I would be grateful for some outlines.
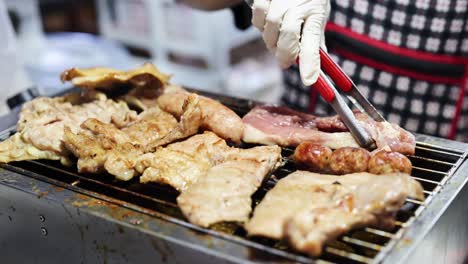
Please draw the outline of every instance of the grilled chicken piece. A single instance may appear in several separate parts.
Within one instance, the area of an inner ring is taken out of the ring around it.
[[[424,198],[423,194],[423,190],[420,184],[405,174],[391,174],[380,177],[376,177],[363,182],[364,179],[359,179],[360,183],[355,182],[357,177],[361,177],[363,175],[354,175],[348,179],[338,180],[343,185],[338,185],[337,190],[333,190],[334,194],[332,199],[324,204],[308,206],[300,211],[287,221],[284,230],[286,237],[292,246],[297,250],[316,256],[321,254],[323,244],[350,230],[367,226],[376,226],[382,228],[394,228],[396,212],[403,206],[405,199],[409,196],[422,200]]]
[[[97,93],[92,95],[88,94],[93,98],[82,98],[76,95],[63,97],[49,98],[37,98],[25,104],[22,109],[17,127],[17,133],[8,139],[0,143],[0,162],[7,162],[23,160],[40,159],[45,159],[62,160],[62,163],[68,163],[67,156],[69,153],[62,142],[64,137],[64,127],[68,126],[73,132],[77,133],[80,129],[80,124],[89,118],[95,118],[106,124],[112,123],[118,126],[123,126],[134,120],[137,115],[135,111],[130,110],[125,103],[109,100],[102,94]],[[88,100],[82,104],[81,100]]]
[[[182,114],[177,116],[180,120],[177,126],[173,129],[164,137],[160,140],[154,143],[147,146],[147,151],[154,151],[156,147],[162,146],[175,141],[181,139],[188,137],[197,133],[200,128],[203,124],[203,112],[201,104],[201,97],[195,94],[189,94],[184,100],[182,104]]]
[[[68,165],[69,161],[67,157],[63,156],[56,152],[52,151],[42,150],[37,148],[33,145],[26,141],[22,138],[20,133],[15,133],[14,135],[2,142],[0,142],[0,162],[4,162],[6,163],[14,161],[31,160],[43,159],[50,160],[60,160],[63,164]]]
[[[252,203],[251,197],[260,186],[266,176],[280,166],[281,154],[281,149],[276,146],[262,146],[244,150],[231,148],[232,152],[227,154],[226,161],[212,167],[201,177],[177,198],[177,202],[183,213],[188,218],[190,222],[203,227],[207,227],[213,224],[226,221],[243,223],[248,220],[252,209],[251,207]]]
[[[139,172],[143,173],[140,179],[141,183],[156,182],[170,185],[182,193],[177,199],[178,204],[184,214],[190,222],[200,226],[207,227],[215,223],[225,221],[234,221],[243,222],[247,220],[251,209],[251,196],[257,189],[266,176],[280,165],[281,157],[281,148],[277,146],[264,146],[247,149],[228,147],[225,141],[213,133],[206,132],[203,134],[194,136],[185,141],[172,144],[153,153],[145,154],[138,162],[136,167]]]
[[[94,89],[98,88],[103,89],[111,89],[117,87],[121,84],[130,84],[134,87],[151,88],[160,88],[167,84],[171,76],[162,73],[153,65],[149,63],[142,64],[142,66],[132,70],[124,71],[108,68],[99,67],[83,69],[75,68],[68,69],[61,74],[61,81],[70,81],[75,86],[87,89]]]
[[[127,126],[122,128],[120,131],[129,137],[133,143],[138,144],[142,146],[148,146],[157,142],[167,135],[173,129],[177,126],[177,119],[170,114],[162,110],[158,107],[152,107],[140,113],[135,121],[131,123]],[[196,104],[196,101],[193,102]]]
[[[301,171],[297,171],[279,181],[273,189],[269,191],[263,200],[256,208],[252,218],[246,225],[249,235],[258,235],[277,239],[286,238],[295,249],[316,256],[320,254],[324,243],[352,229],[365,226],[376,226],[390,229],[394,224],[394,217],[396,213],[402,206],[406,198],[411,197],[420,200],[424,199],[422,186],[406,174],[396,173],[376,176],[368,173],[356,173],[338,177]]]
[[[143,110],[153,107],[157,105],[165,111],[170,113],[180,119],[184,113],[184,103],[192,94],[179,87],[168,83],[170,76],[162,73],[152,64],[147,63],[142,66],[133,70],[127,71],[122,71],[106,68],[97,68],[81,69],[73,68],[66,71],[61,74],[62,81],[70,81],[76,86],[87,89],[110,89],[115,88],[119,89],[119,84],[129,84],[133,89],[127,94],[123,98],[126,102]],[[202,112],[202,128],[214,132],[223,138],[239,143],[242,137],[244,126],[240,117],[230,109],[218,102],[212,99],[200,95],[200,108]],[[171,137],[181,137],[181,135],[171,135]],[[168,137],[167,142],[173,140]]]
[[[100,173],[106,171],[116,176],[116,178],[123,180],[130,180],[135,174],[132,165],[137,156],[143,154],[142,148],[138,145],[126,134],[111,124],[105,124],[95,119],[88,119],[82,125],[83,130],[75,134],[66,126],[65,133],[64,142],[66,146],[78,159],[77,165],[79,172],[92,173]]]
[[[237,114],[230,109],[219,102],[203,96],[200,96],[200,106],[202,113],[202,128],[213,132],[224,139],[239,143],[243,135],[244,127],[242,120]],[[180,116],[183,112],[182,109],[183,103],[190,94],[182,89],[175,87],[167,89],[168,90],[157,99],[157,104],[164,110],[176,116]]]
[[[296,172],[280,180],[273,189],[269,190],[266,195],[260,203],[255,209],[252,217],[245,227],[249,235],[263,236],[274,239],[281,239],[283,236],[283,226],[289,218],[306,206],[312,203],[317,204],[322,204],[330,199],[330,193],[321,190],[326,190],[319,183],[313,174]],[[334,176],[334,180],[341,179],[341,178]],[[332,185],[326,188],[334,188]]]
[[[61,75],[61,81],[71,81],[73,85],[82,88],[87,91],[90,91],[98,89],[115,91],[120,94],[130,88],[129,92],[122,96],[123,100],[133,107],[143,111],[156,106],[156,100],[165,90],[172,90],[173,85],[168,83],[170,76],[161,72],[153,65],[145,62],[142,66],[132,70],[124,71],[108,68],[99,67],[83,69],[73,68],[64,71]],[[179,103],[184,104],[183,101]]]
[[[139,157],[145,153],[152,151],[158,147],[189,136],[197,133],[200,123],[201,117],[201,113],[198,107],[198,99],[195,94],[187,99],[187,103],[183,106],[185,111],[179,122],[171,115],[156,107],[146,110],[139,115],[136,121],[121,129],[109,124],[105,124],[95,119],[89,119],[82,124],[83,131],[75,135],[71,130],[67,129],[64,142],[67,147],[78,159],[78,170],[82,172],[97,173],[106,171],[120,180],[127,181],[137,175],[135,168],[136,163]]]
[[[296,146],[304,141],[308,141],[326,146],[335,149],[343,147],[360,147],[341,121],[338,116],[323,118],[298,112],[284,107],[264,106],[259,106],[250,111],[243,119],[245,127],[243,138],[244,142],[266,144],[278,144],[284,146]],[[356,118],[375,141],[378,149],[388,148],[392,151],[404,154],[414,154],[415,148],[415,139],[413,135],[396,125],[385,122],[376,122],[366,115],[360,113],[356,113]]]
[[[140,182],[144,183],[151,182],[156,182],[169,185],[181,192],[187,189],[188,186],[197,181],[199,177],[205,174],[212,166],[224,160],[224,155],[230,148],[223,139],[210,132],[206,132],[203,134],[194,136],[184,141],[171,144],[164,148],[159,149],[153,153],[148,153],[139,158],[136,167],[137,171],[141,173]]]
[[[168,83],[161,89],[151,89],[135,88],[129,91],[130,92],[121,98],[128,104],[136,109],[144,110],[158,105],[157,100],[163,93],[181,92],[190,93],[178,85]]]

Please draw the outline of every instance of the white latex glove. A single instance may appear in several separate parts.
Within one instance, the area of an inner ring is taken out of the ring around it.
[[[296,63],[296,58],[300,56],[300,63],[299,67],[302,81],[305,85],[309,86],[316,82],[320,69],[319,47],[325,48],[324,30],[330,10],[330,0],[254,0],[253,5],[253,15],[252,24],[263,33],[263,38],[268,49],[275,54],[279,61],[282,68],[287,68]]]

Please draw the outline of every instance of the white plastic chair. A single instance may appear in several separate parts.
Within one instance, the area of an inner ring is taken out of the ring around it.
[[[3,0],[0,0],[0,115],[6,114],[9,110],[6,101],[9,97],[31,86],[31,84],[26,75],[22,64],[19,58],[15,37],[5,4]]]

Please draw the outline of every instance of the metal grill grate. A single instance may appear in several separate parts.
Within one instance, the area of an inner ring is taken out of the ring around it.
[[[153,184],[140,184],[136,178],[128,182],[115,181],[111,175],[90,175],[78,174],[75,168],[62,167],[58,162],[44,161],[27,161],[7,164],[0,164],[3,168],[59,185],[64,185],[69,189],[88,195],[101,198],[104,196],[109,202],[118,204],[207,234],[215,236],[237,243],[264,253],[259,259],[266,258],[270,260],[276,256],[296,262],[307,263],[315,261],[309,257],[295,252],[288,248],[284,242],[261,238],[248,238],[243,228],[235,224],[222,224],[216,225],[211,229],[206,229],[195,226],[186,221],[176,205],[177,192],[169,187]],[[373,228],[366,228],[350,232],[327,244],[319,261],[325,263],[372,263],[381,261],[401,237],[407,227],[413,223],[462,162],[466,154],[460,151],[447,149],[421,142],[417,142],[416,155],[409,157],[413,164],[413,177],[421,183],[424,189],[425,198],[423,202],[408,199],[402,209],[397,213],[397,224],[393,230],[381,230]],[[286,164],[275,172],[253,196],[253,205],[258,204],[268,190],[272,188],[279,179],[287,175],[295,170],[294,165],[286,158]],[[216,97],[239,114],[243,115],[255,104],[251,101],[234,99],[227,97]],[[283,148],[283,157],[289,157],[292,153],[292,149]]]

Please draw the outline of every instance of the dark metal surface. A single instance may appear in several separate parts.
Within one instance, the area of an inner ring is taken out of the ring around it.
[[[210,237],[145,214],[111,203],[17,174],[1,170],[0,175],[0,241],[1,263],[72,263],[192,263],[195,256],[202,263],[232,263],[234,259],[222,252],[236,252],[236,254],[246,254],[247,248],[225,243],[222,239]]]
[[[405,244],[411,243],[415,248],[412,254],[408,256],[407,263],[459,263],[468,264],[468,189],[465,182],[468,175],[468,163],[465,163],[461,171],[464,177],[460,177],[451,181],[441,193],[441,197],[428,208],[428,212],[420,220],[415,222],[416,228],[408,232],[407,236],[403,237],[403,245],[397,245],[396,250]],[[450,205],[426,236],[422,238],[418,241],[418,232],[423,231],[424,227],[416,226],[423,221],[434,221],[438,218],[438,213],[437,209],[446,207],[448,202]],[[405,253],[395,250],[393,256],[389,257],[387,263],[392,263],[392,259],[398,259],[399,255],[403,255]],[[450,193],[455,189],[462,189],[457,197],[451,202],[451,198]],[[414,241],[410,237],[415,237]]]
[[[466,152],[468,149],[466,144],[441,139],[427,136],[418,136],[417,140],[425,142],[429,145],[435,145],[441,148],[439,155],[440,159],[445,161],[447,166],[452,159],[456,164],[450,168],[447,175],[439,180],[434,189],[432,197],[426,198],[426,204],[422,210],[412,219],[406,223],[408,227],[406,231],[400,235],[388,253],[383,252],[381,259],[384,263],[395,263],[404,261],[408,263],[467,263],[468,259],[468,206],[466,206],[468,199],[468,189],[466,185],[468,181],[468,165]],[[464,151],[463,156],[455,162],[457,156],[454,154],[457,150]]]
[[[20,108],[17,108],[13,110],[9,112],[10,113],[2,116],[0,116],[0,132],[8,130],[15,126],[17,121],[18,121],[18,117],[17,117],[20,111]]]
[[[245,232],[240,226],[232,224],[218,225],[211,229],[203,229],[190,224],[182,216],[175,203],[177,193],[170,188],[152,184],[140,185],[136,179],[129,182],[117,182],[107,175],[81,175],[76,173],[76,168],[64,168],[57,162],[32,161],[0,165],[0,252],[7,252],[2,259],[2,263],[62,263],[65,258],[67,262],[84,263],[115,263],[178,262],[182,263],[259,262],[299,262],[306,263],[314,261],[306,256],[293,252],[280,242],[264,239],[246,237]],[[449,222],[453,213],[450,203],[466,183],[468,164],[464,162],[468,145],[426,136],[418,136],[416,155],[410,157],[414,166],[413,175],[424,187],[426,199],[423,203],[409,199],[397,216],[397,226],[392,230],[381,230],[370,228],[353,231],[328,244],[320,260],[343,263],[403,262],[407,257],[428,256],[418,253],[426,243],[425,234],[445,234],[437,228],[441,222],[448,228],[454,222]],[[256,104],[251,101],[209,94],[242,115]],[[267,190],[273,187],[277,179],[283,177],[295,169],[291,164],[285,164],[253,197],[255,202],[260,201]],[[292,150],[284,149],[284,156],[289,156]],[[463,236],[466,229],[458,228],[459,235]],[[466,241],[467,235],[455,241]],[[458,259],[464,258],[460,252]],[[457,248],[464,248],[462,243]]]

